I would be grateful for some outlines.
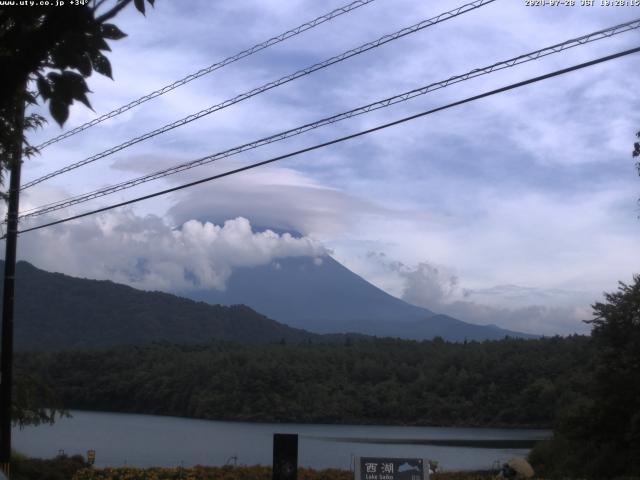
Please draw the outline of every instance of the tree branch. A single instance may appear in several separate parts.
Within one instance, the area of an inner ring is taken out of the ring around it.
[[[107,1],[105,0],[94,0],[94,4],[93,9],[94,13]]]
[[[108,11],[96,18],[96,22],[102,23],[114,17],[124,8],[131,3],[132,0],[123,0],[112,8]]]

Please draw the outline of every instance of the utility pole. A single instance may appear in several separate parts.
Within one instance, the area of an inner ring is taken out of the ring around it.
[[[2,315],[0,369],[0,469],[8,478],[10,475],[11,446],[13,366],[13,327],[16,259],[20,182],[20,178],[22,158],[22,143],[24,127],[25,102],[24,95],[25,89],[21,89],[9,113],[13,116],[13,142],[8,153],[8,164],[10,171],[10,181],[7,220],[5,264]]]

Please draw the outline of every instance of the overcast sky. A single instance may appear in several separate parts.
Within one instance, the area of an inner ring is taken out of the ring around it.
[[[328,252],[365,279],[407,301],[469,321],[540,334],[587,332],[591,304],[640,271],[638,250],[640,186],[631,153],[635,131],[640,129],[639,55],[634,55],[451,109],[364,137],[120,210],[21,236],[19,257],[45,269],[94,278],[109,278],[143,288],[180,289],[185,267],[200,272],[202,283],[220,289],[235,267],[264,264],[289,255],[321,255]],[[202,156],[581,35],[640,17],[640,7],[527,7],[524,0],[497,0],[489,5],[408,36],[238,104],[23,192],[22,207],[30,208]],[[159,0],[145,18],[132,8],[116,20],[129,37],[111,44],[114,81],[94,75],[88,81],[95,113],[81,105],[72,108],[67,130],[164,85],[347,3],[343,0],[237,0]],[[25,163],[23,182],[357,46],[460,5],[452,1],[379,0],[204,77],[89,130],[43,150],[42,155]],[[640,35],[636,30],[443,89],[403,103],[49,216],[54,218],[127,199],[354,132],[534,76],[639,45]],[[45,129],[30,136],[35,144],[62,132],[52,120]],[[300,233],[302,240],[279,235],[286,230]],[[276,229],[277,234],[261,234],[266,226]]]

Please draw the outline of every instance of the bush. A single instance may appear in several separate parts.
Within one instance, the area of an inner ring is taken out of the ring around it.
[[[90,466],[81,455],[75,455],[70,457],[66,455],[62,455],[52,459],[47,459],[29,458],[19,454],[12,454],[12,463],[11,480],[70,480],[79,471]]]

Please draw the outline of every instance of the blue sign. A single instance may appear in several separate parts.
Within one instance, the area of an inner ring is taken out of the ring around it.
[[[360,457],[356,459],[355,470],[355,480],[428,480],[429,476],[428,469],[425,471],[425,463],[423,459],[407,458],[390,458],[368,457]]]

